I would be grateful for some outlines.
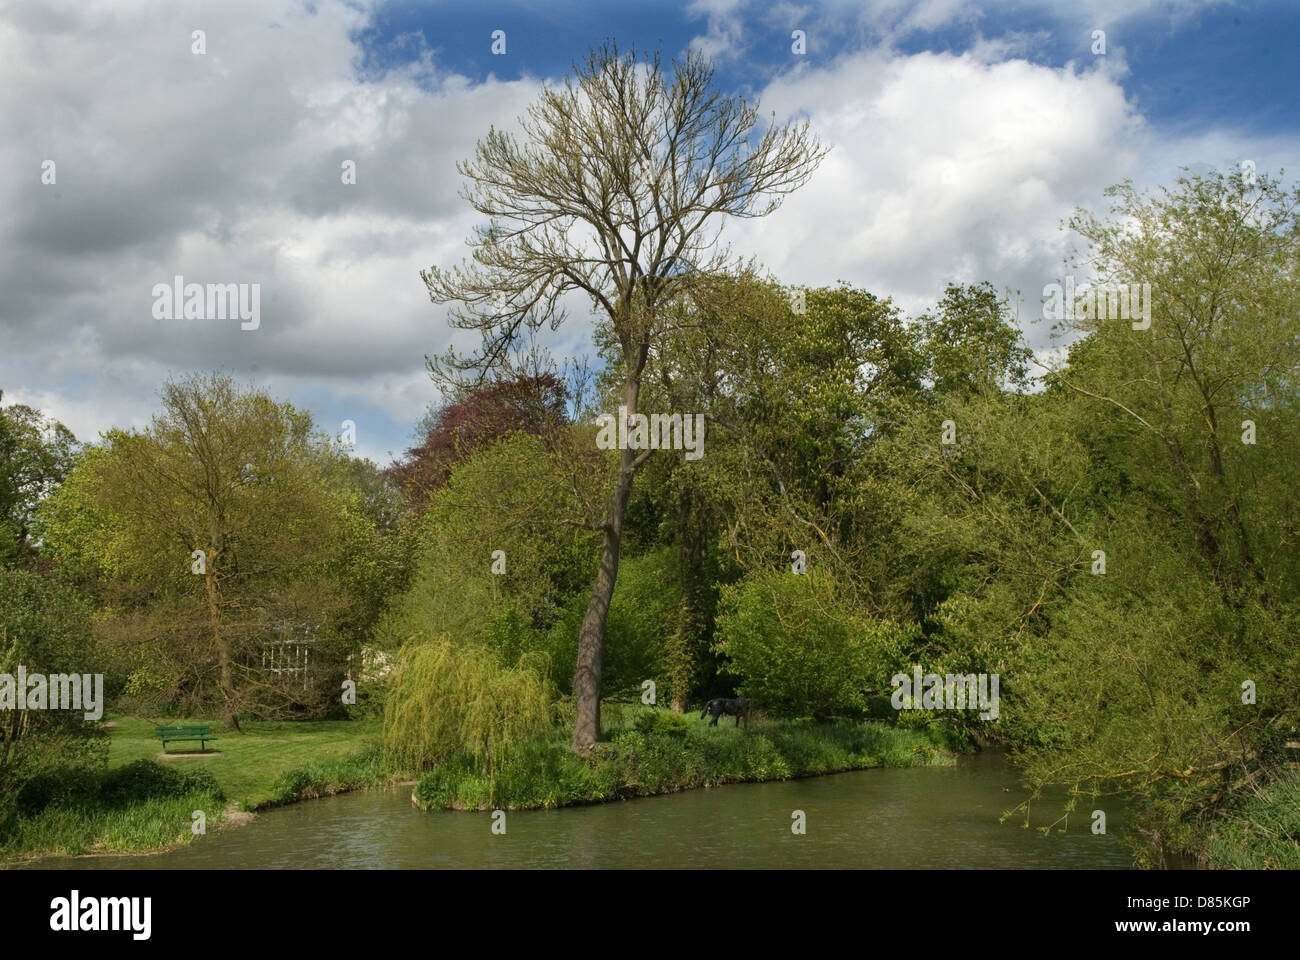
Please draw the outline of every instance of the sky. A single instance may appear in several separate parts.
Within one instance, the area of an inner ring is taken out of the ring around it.
[[[476,335],[449,327],[446,305],[432,305],[418,272],[460,263],[477,220],[456,169],[492,125],[511,131],[541,90],[604,38],[671,59],[694,49],[712,58],[721,91],[758,101],[764,117],[805,120],[831,151],[809,183],[767,218],[727,223],[722,239],[788,285],[825,286],[844,281],[890,298],[912,317],[939,299],[947,282],[985,282],[1019,294],[1018,320],[1030,345],[1041,354],[1052,347],[1042,315],[1042,289],[1066,276],[1065,257],[1079,242],[1062,227],[1075,208],[1106,212],[1105,187],[1128,178],[1141,187],[1173,183],[1181,169],[1294,171],[1300,142],[1300,3],[1117,1],[969,3],[952,0],[777,3],[728,0],[495,3],[278,2],[0,2],[0,385],[4,402],[36,406],[91,443],[108,427],[146,427],[165,379],[218,369],[313,412],[321,428],[337,435],[345,419],[355,423],[356,453],[383,465],[411,445],[414,426],[438,395],[423,358],[476,345]],[[159,315],[157,286],[184,282],[259,285],[259,323]],[[541,339],[557,357],[592,355],[590,317],[580,309]],[[493,31],[504,31],[504,52],[493,53]]]

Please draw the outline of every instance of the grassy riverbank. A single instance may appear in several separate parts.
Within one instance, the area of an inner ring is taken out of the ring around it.
[[[955,760],[926,734],[878,723],[842,722],[817,725],[786,721],[768,721],[747,729],[722,724],[714,728],[695,716],[647,710],[630,713],[627,720],[610,730],[589,760],[571,753],[565,735],[524,743],[487,774],[468,756],[460,756],[421,776],[412,798],[421,809],[531,809],[603,802],[737,782],[777,780],[885,766],[894,767],[952,764]]]
[[[220,731],[206,754],[184,752],[195,746],[189,743],[171,744],[165,757],[150,720],[119,716],[111,721],[108,766],[103,774],[46,781],[30,786],[0,843],[0,860],[12,861],[40,856],[103,853],[154,852],[193,841],[194,811],[202,811],[207,829],[219,828],[224,821],[257,810],[388,782],[380,762],[378,721],[345,721],[244,723],[242,732]],[[171,723],[204,723],[202,719],[167,721]]]
[[[378,721],[245,723],[243,733],[221,732],[208,754],[174,752],[164,759],[150,720],[118,716],[110,730],[109,768],[96,778],[36,785],[0,843],[0,863],[57,855],[157,852],[194,841],[192,813],[202,810],[209,832],[258,810],[306,799],[391,783],[395,779],[382,770]],[[465,756],[452,760],[419,779],[412,798],[424,809],[529,809],[595,803],[738,782],[776,780],[881,766],[896,767],[952,763],[951,748],[936,735],[874,723],[841,722],[817,725],[784,721],[755,722],[751,729],[737,729],[727,720],[715,728],[694,716],[610,704],[606,711],[602,742],[589,761],[572,754],[564,734],[524,744],[487,775]],[[1300,869],[1300,776],[1272,783],[1213,827],[1205,860],[1207,866],[1232,869]]]
[[[209,770],[228,798],[245,811],[253,811],[301,799],[341,791],[328,789],[329,774],[349,778],[348,770],[355,766],[354,774],[372,766],[377,773],[379,764],[358,762],[377,751],[381,728],[379,721],[325,721],[243,722],[241,732],[222,731],[208,746],[209,754],[198,753],[196,743],[172,743],[165,758],[159,741],[154,737],[155,721],[124,717],[114,719],[109,760],[110,770],[140,759],[153,760],[187,770]],[[201,720],[168,720],[169,725],[210,722]],[[290,788],[295,782],[308,792],[300,793]],[[307,780],[319,781],[312,789]],[[316,777],[303,776],[315,770]]]
[[[1293,773],[1258,791],[1228,818],[1216,826],[1208,845],[1207,866],[1216,869],[1300,869],[1300,775]]]

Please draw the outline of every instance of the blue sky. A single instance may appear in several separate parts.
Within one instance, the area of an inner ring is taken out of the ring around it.
[[[356,421],[359,453],[383,463],[408,445],[412,426],[436,395],[422,363],[454,339],[443,308],[430,305],[417,271],[461,260],[474,220],[454,168],[492,124],[509,129],[540,89],[605,36],[672,58],[691,48],[713,57],[721,89],[758,99],[779,118],[805,117],[833,151],[811,182],[768,220],[731,225],[723,235],[739,253],[755,256],[783,282],[822,286],[846,279],[917,313],[938,298],[946,281],[986,281],[1023,294],[1022,326],[1036,351],[1053,348],[1034,318],[1040,288],[1058,279],[1071,242],[1059,225],[1077,205],[1101,211],[1105,186],[1127,177],[1146,185],[1171,182],[1180,166],[1227,169],[1248,160],[1267,172],[1297,168],[1300,5],[1287,3],[963,3],[958,0],[750,3],[734,0],[501,3],[395,3],[232,0],[220,3],[47,2],[0,10],[0,112],[7,134],[0,146],[0,336],[0,385],[6,401],[38,405],[90,441],[104,428],[146,424],[163,378],[219,367],[312,410],[325,428]],[[259,282],[263,291],[263,325],[253,333],[229,324],[151,318],[149,290],[179,273],[198,282]],[[560,355],[588,352],[589,318],[576,315],[546,342]],[[357,162],[357,184],[339,185],[341,160]],[[39,181],[47,160],[58,161],[57,184]],[[491,53],[492,31],[505,30],[506,54]],[[791,52],[794,29],[806,33],[806,55]],[[205,30],[206,52],[190,47],[194,29]],[[1105,31],[1105,55],[1093,52],[1095,30]]]
[[[1300,59],[1293,55],[1300,41],[1300,6],[1279,1],[1229,4],[1141,7],[1113,21],[1093,15],[1098,26],[1088,27],[1088,13],[1064,20],[1059,4],[1013,3],[974,5],[963,20],[909,33],[895,44],[900,53],[971,51],[981,40],[1022,34],[1034,37],[1029,59],[1056,68],[1092,58],[1093,30],[1105,25],[1109,49],[1120,48],[1131,72],[1122,85],[1153,124],[1196,127],[1215,122],[1235,123],[1260,132],[1295,132],[1300,119]],[[383,71],[410,60],[412,49],[402,38],[417,33],[442,62],[480,83],[490,74],[507,79],[562,76],[576,52],[606,36],[671,55],[688,48],[708,21],[707,7],[656,0],[634,3],[589,3],[563,0],[552,3],[485,4],[480,2],[383,4],[373,24],[359,35],[367,72]],[[755,18],[749,21],[745,57],[720,63],[719,80],[726,89],[756,91],[771,77],[791,68],[790,28]],[[808,54],[814,59],[829,59],[881,43],[889,34],[864,23],[854,29],[812,34]],[[488,38],[494,29],[506,29],[508,56],[492,56]],[[791,25],[820,20],[815,5],[808,5],[809,14],[785,17]],[[739,5],[737,15],[747,18],[771,4]]]

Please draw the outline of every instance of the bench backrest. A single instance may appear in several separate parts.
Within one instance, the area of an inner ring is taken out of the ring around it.
[[[211,725],[204,725],[202,726],[171,726],[157,727],[155,731],[155,736],[184,735],[194,735],[198,736],[207,735],[210,731]]]

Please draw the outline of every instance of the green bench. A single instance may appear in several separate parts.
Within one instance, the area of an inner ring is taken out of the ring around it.
[[[198,740],[201,745],[201,751],[205,751],[205,744],[207,740],[213,740],[217,739],[210,734],[211,726],[205,725],[160,726],[155,728],[155,736],[162,741],[165,753],[168,741],[189,741]]]

